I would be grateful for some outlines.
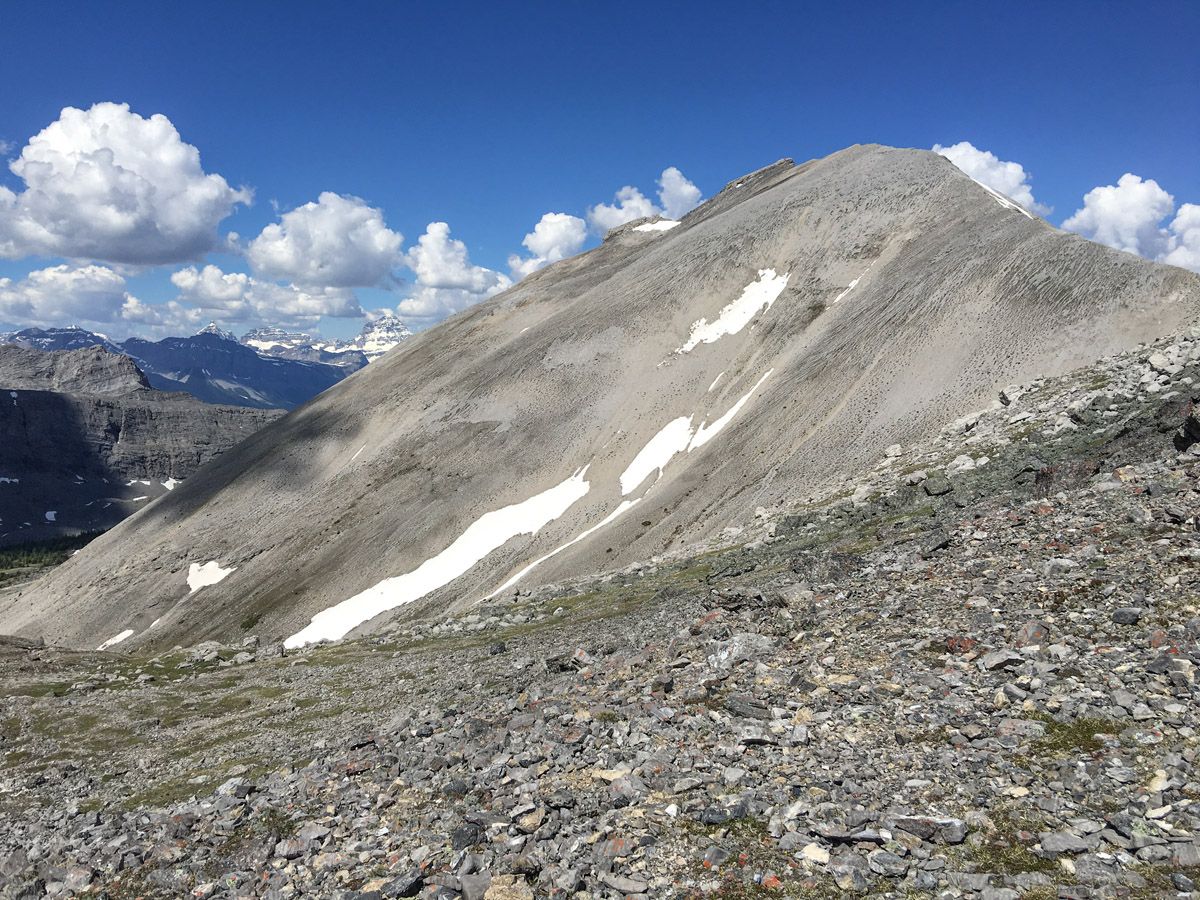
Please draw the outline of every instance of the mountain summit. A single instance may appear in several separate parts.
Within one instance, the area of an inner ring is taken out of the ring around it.
[[[989,405],[1006,385],[1069,370],[1179,328],[1200,314],[1200,278],[1065,234],[980,185],[935,153],[857,146],[798,166],[787,159],[737,180],[668,229],[621,226],[592,251],[547,267],[498,296],[406,341],[405,352],[390,354],[258,433],[140,515],[105,535],[27,592],[20,610],[0,610],[0,631],[44,634],[49,641],[83,647],[128,631],[128,643],[161,646],[240,634],[240,622],[252,616],[260,635],[296,646],[371,629],[405,610],[463,609],[488,596],[671,554],[750,524],[760,508],[786,508],[879,463],[890,446],[926,437],[957,417]]]

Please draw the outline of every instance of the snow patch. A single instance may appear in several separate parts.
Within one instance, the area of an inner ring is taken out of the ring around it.
[[[19,478],[4,477],[0,477],[0,484],[19,484],[20,480]]]
[[[383,580],[374,586],[315,615],[308,626],[284,641],[286,647],[294,648],[318,641],[339,639],[361,624],[389,610],[417,600],[463,575],[489,554],[516,536],[537,533],[587,494],[590,488],[584,467],[559,484],[525,500],[484,514],[469,526],[445,549],[408,573]]]
[[[187,583],[190,589],[189,594],[194,593],[202,587],[218,583],[238,568],[236,567],[222,568],[216,559],[203,564],[191,563],[187,577]]]
[[[178,484],[182,483],[182,479],[177,479],[173,477],[170,477],[161,483],[164,488],[168,490],[173,490]]]
[[[617,519],[629,509],[640,502],[642,498],[636,498],[632,500],[624,500],[607,516],[597,524],[585,530],[570,540],[527,565],[510,578],[490,594],[487,599],[495,597],[516,583],[537,566],[561,552],[588,537]]]
[[[132,636],[135,632],[131,629],[127,629],[105,641],[95,649],[99,651],[103,651],[120,643]]]
[[[773,372],[772,368],[744,395],[723,415],[710,425],[706,423],[700,425],[691,439],[687,447],[687,453],[700,448],[717,436],[735,416]]]
[[[771,268],[758,271],[758,279],[744,288],[740,297],[721,309],[714,321],[710,323],[705,317],[693,323],[689,339],[675,352],[680,353],[688,352],[703,343],[712,343],[724,336],[739,333],[761,311],[769,309],[785,288],[790,277],[790,273],[779,275]]]
[[[48,522],[52,523],[56,521],[57,511],[52,510],[44,512],[45,520]]]
[[[665,232],[679,225],[680,221],[663,219],[655,222],[644,223],[635,227],[631,230],[639,232]]]
[[[626,496],[641,484],[650,473],[657,471],[660,478],[664,468],[677,453],[686,451],[692,436],[692,416],[685,416],[673,420],[661,429],[637,454],[622,473],[619,480],[622,495]]]
[[[1002,207],[1018,211],[1030,219],[1037,219],[1034,215],[1024,208],[1007,197],[984,184],[976,180],[976,183],[995,199]]]
[[[151,481],[147,480],[132,480],[127,482],[126,486],[132,486],[136,484],[141,484],[147,486],[151,486]]]
[[[873,263],[857,277],[849,282],[848,286],[834,299],[833,304],[837,303],[851,292],[861,280],[870,270],[874,263]]]
[[[685,416],[674,419],[661,429],[637,454],[620,476],[621,494],[626,496],[643,483],[646,477],[656,471],[660,479],[667,465],[676,454],[699,449],[715,437],[737,414],[745,404],[772,373],[772,368],[743,396],[725,413],[710,425],[705,421],[693,428],[692,423],[695,416]]]

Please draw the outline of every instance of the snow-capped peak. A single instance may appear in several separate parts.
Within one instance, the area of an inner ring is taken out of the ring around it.
[[[412,335],[411,331],[400,318],[389,313],[367,322],[360,334],[351,344],[361,350],[371,361],[387,352]]]
[[[232,333],[221,329],[215,322],[211,322],[200,330],[197,334],[211,334],[228,341],[237,342],[236,336]]]

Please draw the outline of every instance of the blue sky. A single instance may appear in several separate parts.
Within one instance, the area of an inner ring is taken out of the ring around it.
[[[199,154],[203,172],[253,190],[253,203],[234,202],[215,228],[250,241],[285,212],[329,193],[363,199],[410,250],[431,222],[444,222],[469,255],[468,277],[428,275],[430,290],[461,292],[415,323],[421,325],[514,279],[509,255],[537,256],[521,243],[547,211],[580,217],[628,184],[654,202],[660,172],[674,166],[707,197],[732,178],[786,155],[807,160],[862,141],[926,148],[965,142],[1022,166],[1037,202],[1058,225],[1082,208],[1084,195],[1129,173],[1154,182],[1175,201],[1158,225],[1164,243],[1135,221],[1130,249],[1160,257],[1189,236],[1168,229],[1178,206],[1200,202],[1200,4],[1194,3],[623,3],[602,3],[317,4],[313,3],[9,3],[0,14],[6,42],[0,57],[0,136],[10,161],[68,105],[85,111],[101,101],[127,104],[140,117],[162,114]],[[79,234],[53,246],[16,240],[0,263],[11,296],[6,312],[0,292],[0,321],[81,314],[81,306],[38,308],[28,273],[54,266],[99,265],[118,272],[125,291],[151,307],[181,295],[170,274],[192,265],[260,276],[241,254],[224,252],[154,265],[76,253]],[[365,308],[395,307],[419,277],[402,264],[375,285],[304,283],[347,311],[347,291]],[[1091,217],[1076,221],[1076,229],[1114,244],[1123,228]],[[296,320],[335,335],[358,331],[360,317]],[[169,330],[182,320],[112,322],[113,332]],[[238,332],[271,306],[263,286],[256,306],[231,312]],[[0,184],[18,196],[26,184],[5,167]],[[293,284],[295,273],[283,266],[262,283]],[[1156,195],[1133,198],[1161,212],[1165,202]]]

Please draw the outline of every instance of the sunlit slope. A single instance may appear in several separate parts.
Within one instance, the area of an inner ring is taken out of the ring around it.
[[[341,636],[423,605],[463,606],[495,592],[642,560],[751,520],[757,508],[804,498],[823,480],[876,463],[887,445],[909,441],[991,401],[1003,385],[1069,369],[1191,322],[1200,310],[1200,278],[1067,235],[983,188],[934,153],[865,146],[797,167],[784,162],[736,181],[673,227],[623,226],[597,249],[536,273],[505,293],[410,340],[203,470],[154,508],[103,537],[0,614],[0,630],[42,634],[52,641],[89,647],[129,630],[125,644],[169,644],[252,632],[294,644]],[[187,581],[193,566],[213,566],[228,574],[193,591]]]

